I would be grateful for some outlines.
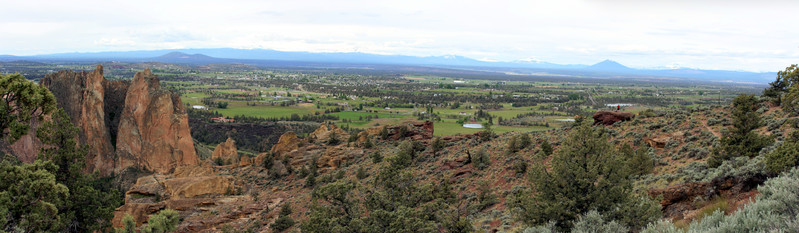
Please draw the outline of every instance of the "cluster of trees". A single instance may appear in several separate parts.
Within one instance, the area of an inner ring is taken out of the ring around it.
[[[10,144],[29,131],[31,120],[43,121],[43,116],[50,115],[51,121],[45,121],[37,130],[37,136],[45,146],[34,163],[23,163],[11,155],[4,155],[0,161],[0,231],[15,232],[54,232],[58,231],[79,232],[88,232],[109,229],[113,211],[121,202],[121,194],[111,187],[109,179],[99,179],[96,174],[84,174],[87,149],[85,145],[79,146],[75,140],[80,129],[73,126],[68,116],[63,109],[56,109],[55,97],[44,87],[29,81],[19,74],[0,76],[0,91],[5,98],[0,103],[0,124],[3,140]]]
[[[531,189],[514,194],[509,202],[519,220],[533,226],[549,224],[562,231],[570,229],[575,226],[581,216],[594,210],[609,219],[634,229],[641,229],[647,223],[660,218],[660,207],[658,203],[650,199],[648,195],[634,192],[632,188],[632,176],[650,172],[655,164],[647,153],[636,153],[628,148],[615,148],[609,141],[604,129],[600,127],[594,128],[589,121],[584,121],[574,127],[566,140],[552,156],[548,170],[542,162],[533,163],[530,176]]]
[[[398,154],[385,159],[390,162],[382,164],[372,184],[361,183],[356,180],[341,180],[318,187],[312,192],[313,202],[309,218],[300,227],[303,232],[434,232],[444,229],[450,232],[473,232],[472,225],[461,216],[462,210],[456,206],[458,201],[450,185],[445,181],[434,184],[419,181],[412,171],[406,168],[414,163],[414,156],[418,148],[410,142],[402,142]]]
[[[769,88],[764,91],[763,96],[778,105],[780,105],[792,115],[799,114],[799,67],[793,65],[778,73],[777,81],[771,83]],[[766,168],[771,172],[782,172],[799,165],[799,132],[793,131],[780,146],[773,151],[765,155],[766,159]]]
[[[177,211],[170,209],[164,209],[155,214],[151,215],[148,219],[148,223],[141,227],[141,233],[160,233],[173,232],[177,230],[177,226],[180,221],[180,217]],[[136,233],[136,224],[132,216],[127,214],[122,218],[123,227],[121,228],[115,229],[117,233]]]

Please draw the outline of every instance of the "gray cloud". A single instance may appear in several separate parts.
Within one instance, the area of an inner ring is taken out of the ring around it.
[[[57,2],[47,1],[10,1],[3,4],[5,9],[13,9],[0,14],[0,54],[24,55],[76,51],[84,52],[139,49],[232,47],[321,52],[343,52],[352,51],[425,56],[455,54],[481,59],[504,61],[531,58],[560,63],[591,63],[610,58],[634,67],[656,67],[677,64],[701,68],[775,71],[799,60],[799,32],[785,26],[799,21],[799,15],[794,12],[799,6],[798,1],[687,1],[615,0],[507,1],[439,1],[419,0],[397,1],[271,1],[237,0],[221,2],[213,1],[161,1],[147,0],[131,2],[81,0]]]

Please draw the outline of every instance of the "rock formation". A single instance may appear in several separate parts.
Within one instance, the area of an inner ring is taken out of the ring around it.
[[[663,198],[660,203],[665,217],[673,220],[690,219],[694,218],[697,210],[701,208],[703,203],[697,203],[697,200],[708,201],[718,197],[726,198],[731,204],[733,208],[744,205],[757,193],[756,187],[765,181],[767,177],[760,175],[754,176],[724,177],[719,177],[709,182],[690,182],[671,186],[661,189],[652,189],[648,191],[650,196]]]
[[[433,138],[434,126],[432,121],[426,121],[424,122],[407,122],[397,125],[390,126],[379,126],[373,127],[361,132],[358,134],[360,143],[361,142],[365,141],[368,136],[379,136],[381,131],[385,127],[388,133],[388,138],[394,140],[409,138],[413,140],[424,140]]]
[[[634,114],[626,112],[601,111],[598,111],[593,116],[594,121],[595,119],[594,125],[602,124],[608,126],[613,124],[619,121],[624,121],[632,119],[634,116]]]
[[[131,214],[138,226],[147,221],[147,217],[163,209],[169,208],[185,212],[204,206],[213,205],[217,201],[213,197],[223,195],[236,188],[232,175],[216,175],[210,168],[199,166],[194,166],[190,168],[177,171],[171,175],[152,175],[139,178],[136,183],[125,195],[125,205],[116,209],[112,222],[115,226],[120,227],[122,218],[127,214]]]
[[[332,124],[330,125],[323,123],[318,129],[311,133],[308,137],[316,141],[325,142],[330,139],[331,134],[335,134],[335,135],[339,141],[346,141],[350,134],[345,131]]]
[[[88,171],[98,171],[102,174],[109,174],[113,169],[114,150],[105,109],[106,103],[106,86],[111,85],[125,87],[124,83],[116,82],[112,84],[103,77],[103,67],[98,65],[94,71],[88,72],[63,71],[45,76],[42,80],[42,84],[48,88],[55,96],[58,101],[58,107],[63,108],[71,118],[73,124],[81,129],[79,136],[79,143],[90,145],[86,161]],[[124,92],[109,92],[108,96],[124,95]]]
[[[274,155],[280,155],[287,152],[294,150],[298,148],[302,141],[302,140],[298,138],[295,132],[290,131],[281,135],[277,143],[271,148],[270,152]]]
[[[230,164],[238,164],[239,160],[238,152],[234,140],[229,138],[224,142],[220,143],[214,150],[212,156],[212,160],[215,161],[218,159],[220,159]]]
[[[348,133],[334,125],[322,124],[319,128],[309,135],[308,139],[313,140],[314,144],[304,139],[298,138],[294,132],[287,132],[282,135],[276,144],[272,147],[271,152],[276,158],[282,158],[286,157],[292,169],[299,169],[313,159],[317,157],[317,167],[327,170],[337,168],[343,161],[364,155],[364,150],[345,143],[338,145],[326,146],[325,143],[330,134],[334,133],[339,136],[341,141],[346,141],[345,137],[349,137]],[[257,164],[262,164],[265,154],[258,155],[254,162]]]
[[[136,74],[133,82],[125,81],[108,81],[103,76],[103,67],[98,65],[94,71],[89,72],[61,71],[45,76],[41,83],[50,90],[57,99],[58,107],[63,108],[70,117],[73,124],[81,129],[78,137],[79,143],[90,146],[86,161],[88,171],[98,171],[104,175],[119,172],[129,167],[137,167],[161,173],[170,171],[180,165],[195,164],[197,160],[188,125],[188,118],[178,97],[166,90],[161,90],[159,80],[147,70]],[[33,154],[32,159],[42,146],[32,133],[11,147],[19,158],[24,161]]]
[[[178,96],[168,91],[160,88],[160,80],[147,69],[145,71],[136,73],[126,94],[124,107],[121,113],[116,146],[118,158],[116,164],[115,171],[120,171],[128,167],[139,167],[159,173],[166,173],[181,165],[196,164],[198,160],[188,126],[188,117]]]

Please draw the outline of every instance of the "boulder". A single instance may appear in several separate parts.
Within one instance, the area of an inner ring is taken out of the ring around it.
[[[239,166],[248,166],[252,165],[252,163],[253,159],[251,157],[247,156],[241,156],[240,159]]]
[[[671,137],[667,136],[660,136],[662,137],[650,138],[645,138],[644,140],[650,147],[657,148],[661,149],[665,147],[665,146],[671,139]]]
[[[295,132],[290,131],[281,135],[277,143],[271,148],[270,152],[274,155],[281,155],[287,152],[298,149],[300,144],[302,143],[302,140],[298,138]]]
[[[211,158],[214,161],[218,159],[222,159],[223,160],[232,163],[230,164],[235,164],[239,163],[239,157],[235,143],[234,139],[229,138],[224,142],[220,143],[214,150]]]
[[[278,176],[281,177],[288,175],[288,169],[284,164],[283,162],[279,161],[275,161],[270,169],[270,172],[272,172]]]
[[[115,172],[120,172],[129,167],[138,167],[158,173],[167,173],[182,165],[196,164],[198,160],[188,124],[188,117],[178,96],[168,91],[160,88],[160,82],[156,76],[152,74],[150,70],[146,68],[145,72],[137,72],[127,92],[120,120],[116,145],[118,158],[116,162]]]
[[[597,111],[593,116],[594,121],[594,125],[602,124],[608,126],[620,121],[624,121],[632,119],[634,116],[634,114],[627,112],[602,111]]]

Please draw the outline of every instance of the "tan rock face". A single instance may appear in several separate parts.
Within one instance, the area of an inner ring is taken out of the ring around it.
[[[248,166],[252,165],[252,163],[253,159],[248,156],[242,156],[240,159],[239,166]]]
[[[106,95],[105,85],[107,81],[103,76],[103,67],[98,65],[94,71],[88,72],[61,71],[57,73],[48,75],[42,80],[42,84],[52,91],[58,101],[58,106],[64,109],[70,116],[73,124],[81,129],[79,136],[79,143],[91,145],[87,157],[87,171],[98,171],[102,174],[110,174],[113,169],[113,156],[114,150],[106,119],[105,103]]]
[[[170,172],[178,166],[196,164],[197,160],[188,125],[188,118],[178,97],[165,90],[161,90],[159,80],[147,70],[136,74],[133,81],[108,81],[103,76],[103,67],[98,65],[95,71],[89,72],[62,71],[48,75],[41,82],[45,86],[55,95],[59,107],[63,108],[71,118],[73,124],[81,129],[78,142],[91,146],[87,158],[87,172],[98,171],[104,176],[133,166],[160,173]],[[24,138],[14,147],[21,152],[15,152],[19,157],[28,158],[37,153],[41,145],[32,134],[29,138]]]
[[[136,183],[125,195],[125,204],[115,210],[112,222],[115,227],[121,227],[123,217],[127,214],[132,215],[138,226],[147,221],[148,216],[166,208],[182,211],[193,209],[206,205],[214,205],[214,198],[226,194],[235,188],[233,177],[228,175],[217,175],[212,172],[207,174],[207,167],[194,166],[194,167],[180,167],[181,174],[194,174],[194,176],[152,175],[139,178]]]
[[[196,164],[198,160],[188,126],[188,117],[179,98],[167,90],[161,90],[159,79],[148,70],[136,74],[127,92],[118,130],[117,151],[118,159],[116,163],[115,171],[119,172],[128,167],[136,166],[159,173],[167,173],[182,165]]]
[[[327,147],[317,161],[317,167],[322,168],[326,168],[335,169],[339,167],[343,161],[354,158],[364,156],[364,152],[361,148],[349,147],[344,144],[336,146],[331,146]]]
[[[388,133],[388,138],[394,140],[399,140],[407,138],[414,140],[424,140],[433,138],[434,132],[433,121],[426,121],[424,122],[406,122],[398,125],[390,126],[379,126],[373,127],[359,133],[358,136],[358,141],[361,142],[366,141],[369,136],[379,136],[384,127],[385,127]]]
[[[328,125],[323,122],[320,127],[309,135],[309,138],[311,138],[315,141],[323,141],[321,142],[327,141],[332,133],[335,133],[336,137],[342,142],[346,142],[346,141],[350,135],[345,131],[339,128],[335,125]]]
[[[212,160],[221,159],[230,163],[234,164],[238,163],[239,158],[234,139],[229,138],[224,142],[219,144],[214,150],[212,156]]]
[[[297,136],[293,131],[290,131],[285,133],[281,136],[276,144],[271,148],[270,152],[274,155],[281,155],[287,152],[298,149],[302,141]]]

